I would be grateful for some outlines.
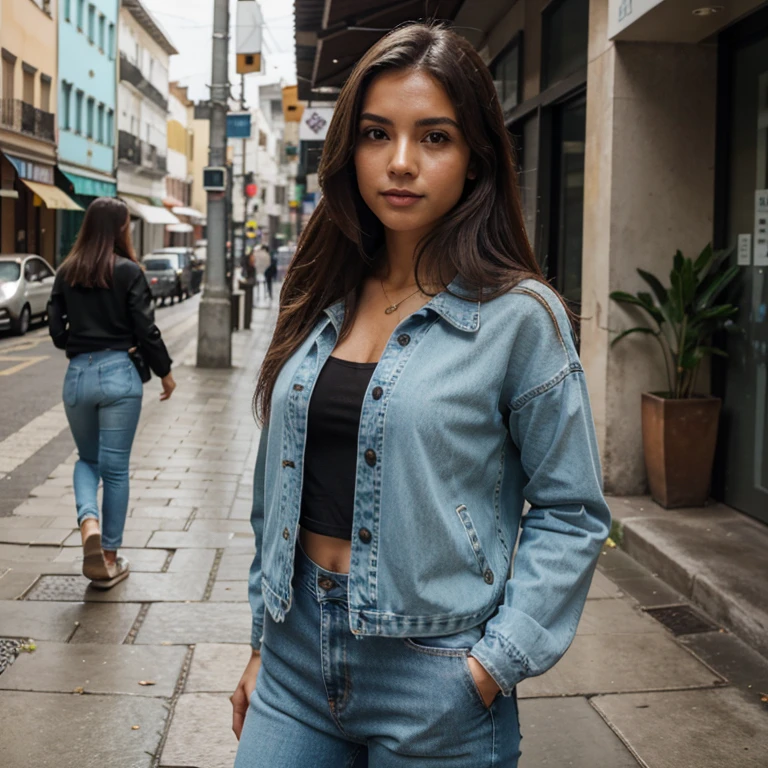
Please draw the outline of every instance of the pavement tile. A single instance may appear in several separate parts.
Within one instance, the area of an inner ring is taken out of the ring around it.
[[[167,714],[164,700],[130,696],[83,696],[60,694],[0,691],[0,710],[3,714],[3,726],[0,730],[0,752],[5,767],[12,768],[100,768],[111,767],[150,768],[159,745]],[[133,724],[140,727],[136,730],[132,729]]]
[[[520,702],[520,720],[523,739],[521,744],[522,754],[518,768],[638,768],[637,762],[621,741],[611,730],[584,698],[568,698],[567,699],[525,700]]]
[[[161,571],[170,552],[161,550],[156,550],[129,548],[120,548],[120,554],[128,558],[132,572],[157,572]],[[73,548],[65,548],[54,561],[58,563],[74,563],[74,573],[80,573],[83,560],[83,551]]]
[[[635,606],[634,602],[626,599],[603,599],[587,601],[576,635],[618,634],[661,633],[666,632],[660,623],[643,613]]]
[[[219,505],[215,507],[198,508],[195,515],[195,520],[227,520],[230,516],[230,509],[228,505]]]
[[[151,531],[130,531],[126,530],[123,535],[121,548],[141,548],[146,547],[152,533]],[[80,531],[76,530],[66,538],[62,545],[66,547],[82,547],[82,541]]]
[[[129,512],[129,519],[134,518],[162,518],[179,519],[185,521],[194,510],[192,506],[174,507],[152,505],[146,506],[138,504],[132,506]]]
[[[217,573],[217,580],[242,580],[247,578],[253,559],[253,554],[231,554],[227,551],[221,559]]]
[[[544,675],[527,679],[520,684],[519,689],[521,697],[571,696],[604,693],[663,690],[711,686],[722,679],[680,646],[667,634],[642,633],[638,634],[605,634],[577,636],[561,661]]]
[[[22,528],[18,528],[0,529],[0,543],[9,544],[61,545],[70,535],[70,530],[42,528],[44,529],[30,528]]]
[[[201,571],[208,574],[213,566],[216,555],[215,549],[179,549],[174,554],[168,569],[168,573],[177,573],[193,571]]]
[[[594,599],[617,598],[623,597],[621,590],[609,579],[601,573],[596,571],[593,577],[587,599]]]
[[[45,603],[22,600],[1,600],[0,605],[0,632],[5,637],[32,638],[38,641],[46,640],[60,642],[67,642],[77,626],[76,622],[80,621],[83,613],[82,604],[68,603]]]
[[[151,538],[146,546],[156,548],[172,549],[189,548],[225,548],[235,534],[229,533],[220,533],[204,532],[195,534],[187,532],[168,532],[162,531],[153,533]]]
[[[233,693],[251,656],[251,649],[249,644],[238,645],[226,644],[214,644],[200,643],[195,646],[189,672],[184,689],[184,693]]]
[[[215,581],[209,600],[212,602],[243,602],[248,601],[248,580],[231,581],[227,580]],[[2,581],[0,579],[0,586]]]
[[[0,600],[18,600],[37,580],[40,575],[33,573],[23,573],[11,570],[6,570],[0,578]]]
[[[186,518],[176,518],[172,517],[166,518],[138,517],[127,517],[124,531],[183,531],[186,524]]]
[[[0,675],[0,690],[36,691],[55,693],[71,693],[75,688],[82,687],[85,693],[100,694],[125,694],[154,697],[172,697],[187,649],[179,646],[171,647],[137,646],[133,645],[40,643],[34,653],[21,654],[10,668]],[[154,681],[156,685],[142,686],[138,681]]]
[[[633,598],[643,607],[656,607],[688,602],[678,592],[662,582],[663,581],[649,574],[647,576],[630,578],[615,579],[617,587]]]
[[[80,624],[70,642],[74,644],[87,643],[122,644],[126,638],[137,618],[141,608],[138,604],[118,603],[83,603]]]
[[[732,688],[714,690],[624,694],[595,697],[590,701],[647,766],[660,768],[765,768],[768,751],[768,731],[764,707]]]
[[[253,530],[249,521],[242,521],[227,519],[196,519],[192,523],[188,529],[190,533],[216,532],[239,533],[244,533],[253,536]]]
[[[175,604],[155,604],[151,605],[135,640],[136,644],[150,644],[159,645],[163,643],[182,644],[210,643],[249,644],[251,639],[252,618],[249,603],[177,603]]]
[[[230,768],[234,763],[238,743],[231,729],[232,721],[232,710],[228,694],[183,694],[177,702],[173,719],[161,757],[160,768],[176,768],[180,766],[205,766],[205,768]]]
[[[59,518],[53,517],[33,517],[12,516],[0,518],[0,531],[23,528],[28,528],[41,529],[51,527],[54,521]],[[59,527],[54,525],[53,527]]]

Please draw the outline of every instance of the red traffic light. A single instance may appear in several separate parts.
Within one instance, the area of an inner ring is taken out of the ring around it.
[[[253,183],[248,183],[245,188],[245,193],[248,198],[251,198],[256,196],[258,189],[257,185]]]

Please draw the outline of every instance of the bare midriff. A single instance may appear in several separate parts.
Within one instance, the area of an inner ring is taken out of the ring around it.
[[[300,527],[299,535],[302,548],[309,559],[322,568],[338,573],[349,573],[351,550],[351,541],[315,533]]]

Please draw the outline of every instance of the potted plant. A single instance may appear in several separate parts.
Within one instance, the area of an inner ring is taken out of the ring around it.
[[[611,298],[620,303],[639,307],[651,321],[651,325],[634,327],[620,333],[612,342],[612,346],[633,333],[654,336],[659,345],[664,362],[668,387],[665,392],[642,393],[642,430],[645,461],[652,498],[666,508],[704,505],[707,499],[714,456],[721,403],[719,398],[699,395],[696,391],[697,377],[703,360],[709,355],[728,356],[723,350],[712,346],[712,333],[732,324],[730,320],[739,310],[730,303],[717,303],[718,298],[738,274],[738,267],[726,265],[730,251],[715,252],[708,244],[695,261],[684,257],[680,251],[675,254],[668,289],[654,275],[638,268],[638,273],[652,291],[634,294],[618,291],[610,293]]]

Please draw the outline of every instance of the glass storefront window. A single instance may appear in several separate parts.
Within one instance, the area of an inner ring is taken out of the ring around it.
[[[504,112],[511,110],[519,104],[520,60],[520,43],[518,38],[497,58],[492,67],[492,73],[500,103]]]
[[[556,0],[545,9],[542,15],[542,90],[586,67],[588,50],[589,0]]]

